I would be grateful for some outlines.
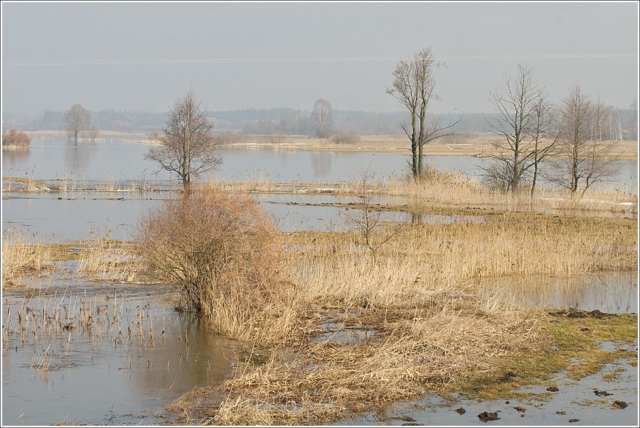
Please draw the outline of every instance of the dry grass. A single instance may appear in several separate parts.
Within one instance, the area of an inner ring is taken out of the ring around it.
[[[50,245],[46,245],[41,238],[23,233],[20,229],[9,229],[4,231],[3,235],[2,250],[2,289],[17,284],[23,275],[37,275],[54,270],[55,268],[52,262],[59,250],[55,247]]]
[[[532,199],[527,191],[514,195],[492,190],[475,180],[470,179],[460,172],[449,171],[443,172],[432,167],[428,169],[426,181],[418,182],[409,179],[393,177],[386,181],[378,184],[377,193],[382,194],[413,198],[415,210],[424,210],[430,207],[451,207],[458,208],[481,207],[512,211],[540,211],[551,210],[578,213],[585,213],[589,212],[600,213],[628,214],[637,215],[638,209],[637,193],[615,189],[592,190],[582,199],[571,199],[568,192],[560,190],[538,189]],[[343,191],[348,192],[351,185],[345,185]]]
[[[257,344],[255,352],[269,357],[256,361],[250,357],[239,361],[237,374],[218,391],[199,391],[174,404],[173,409],[185,411],[200,423],[222,425],[324,424],[430,391],[437,391],[473,372],[489,371],[499,359],[535,353],[547,346],[545,331],[547,323],[541,310],[506,306],[497,296],[487,299],[479,297],[481,290],[473,284],[478,278],[529,274],[576,275],[600,269],[633,269],[637,262],[636,242],[637,224],[632,220],[550,216],[506,212],[486,223],[457,223],[446,225],[413,224],[403,229],[393,241],[380,248],[376,258],[372,257],[362,238],[355,234],[307,232],[287,235],[287,256],[293,279],[298,286],[299,321],[289,331],[289,347],[265,349]],[[338,325],[336,334],[351,329],[369,333],[363,338],[347,343],[344,339],[315,341],[310,339],[327,332],[327,325]],[[197,407],[204,411],[192,413]]]
[[[598,190],[590,190],[584,198],[573,200],[568,192],[561,190],[538,189],[532,199],[527,191],[514,195],[492,190],[475,179],[469,179],[465,174],[455,171],[440,171],[428,164],[425,180],[418,182],[406,177],[391,177],[385,180],[373,177],[368,182],[368,190],[373,195],[372,202],[379,196],[406,197],[406,207],[390,206],[380,208],[393,210],[402,209],[416,213],[429,213],[446,209],[463,210],[477,208],[490,208],[503,211],[548,212],[557,212],[574,214],[617,215],[637,216],[638,208],[638,198],[635,189],[619,189],[614,186]],[[211,180],[202,187],[221,192],[292,194],[327,194],[358,197],[362,194],[358,180],[339,183],[311,183],[299,182],[279,183],[267,176],[262,175],[256,176],[249,175],[239,182],[228,182],[220,180]]]
[[[18,228],[4,231],[2,251],[2,270],[3,288],[14,285],[19,285],[22,279],[27,276],[36,276],[49,275],[56,271],[68,271],[69,267],[60,263],[71,260],[77,260],[75,271],[78,277],[82,277],[89,280],[131,282],[135,282],[139,279],[140,271],[140,266],[138,261],[134,256],[130,243],[111,239],[109,229],[89,230],[87,240],[75,242],[47,242],[37,236],[27,234]]]
[[[573,276],[601,270],[631,270],[637,268],[637,223],[631,219],[619,219],[571,217],[564,218],[541,214],[529,216],[506,213],[490,217],[491,221],[485,223],[417,224],[406,227],[390,242],[380,249],[376,260],[369,256],[362,239],[345,234],[319,233],[290,234],[290,243],[296,249],[290,253],[290,263],[297,266],[304,278],[306,294],[313,300],[321,298],[335,304],[382,307],[404,301],[419,303],[426,301],[421,290],[432,289],[448,284],[460,284],[489,277],[534,275]]]
[[[476,295],[453,286],[436,290],[423,289],[423,293],[432,296],[428,307],[417,304],[414,308],[365,309],[357,313],[350,311],[340,320],[345,323],[364,322],[377,334],[363,343],[345,344],[329,340],[317,342],[302,341],[294,348],[272,350],[265,364],[248,362],[239,365],[236,375],[219,391],[195,392],[186,398],[192,402],[185,406],[185,400],[174,403],[172,410],[190,411],[195,407],[206,409],[207,417],[198,423],[218,425],[316,425],[334,422],[343,418],[414,397],[427,391],[438,391],[468,371],[480,371],[490,369],[492,359],[540,350],[544,343],[542,315],[538,310],[518,311],[509,309],[494,302],[480,300]],[[315,313],[309,313],[311,326],[317,321]]]
[[[483,299],[478,283],[481,278],[538,274],[561,276],[572,276],[594,271],[635,269],[637,265],[637,222],[631,219],[572,217],[506,211],[492,216],[487,222],[440,224],[412,224],[405,227],[373,257],[361,234],[330,232],[301,232],[286,235],[287,260],[292,280],[297,286],[298,319],[287,331],[288,343],[280,347],[268,346],[256,341],[250,356],[238,359],[235,376],[219,389],[196,390],[171,406],[173,410],[184,412],[187,421],[215,425],[292,425],[325,424],[429,392],[436,392],[475,373],[491,372],[503,360],[516,361],[520,357],[539,354],[548,347],[548,319],[541,310],[506,305],[499,295]],[[353,339],[345,339],[347,330],[363,333]]]
[[[241,138],[236,136],[235,140],[242,141],[225,141],[227,147],[238,148],[267,148],[278,150],[326,151],[339,152],[381,152],[405,154],[410,153],[410,144],[405,136],[395,135],[366,135],[351,139],[352,144],[344,144],[331,139],[308,138],[303,136],[253,136],[245,135]],[[488,156],[494,149],[490,142],[492,137],[490,134],[469,136],[457,135],[441,139],[424,146],[424,152],[425,156],[474,156],[481,157]],[[637,143],[630,141],[618,141],[612,154],[615,158],[633,160],[637,159],[638,151]]]
[[[135,256],[131,244],[116,240],[110,239],[111,231],[107,228],[96,230],[89,230],[87,239],[79,243],[80,248],[76,273],[92,280],[107,281],[133,282],[137,280],[140,275],[140,264],[138,260]]]

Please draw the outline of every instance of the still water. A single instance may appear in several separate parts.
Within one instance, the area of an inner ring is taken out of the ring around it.
[[[3,197],[3,231],[18,228],[24,232],[48,241],[61,241],[86,239],[89,231],[110,231],[110,237],[114,239],[129,240],[136,229],[140,219],[150,211],[162,206],[164,199],[176,196],[169,192],[156,192],[152,195],[141,197],[126,192],[118,193],[77,192],[72,194],[8,194]],[[320,206],[316,204],[339,203],[353,203],[356,198],[331,195],[258,194],[253,196],[260,201],[264,210],[271,215],[274,224],[285,232],[305,230],[326,231],[348,228],[343,208],[328,206]],[[431,224],[448,224],[456,221],[475,222],[486,220],[480,216],[458,216],[422,215],[419,221]],[[412,221],[410,213],[390,213],[381,213],[381,221]],[[383,204],[392,202],[407,203],[405,199],[399,198],[379,197],[372,202]]]
[[[73,283],[59,281],[56,285],[46,284],[44,289],[29,288],[36,296],[28,299],[19,293],[4,293],[3,310],[3,400],[2,425],[48,425],[62,422],[77,424],[126,424],[144,422],[157,424],[163,420],[158,413],[168,403],[195,386],[215,385],[225,380],[231,374],[234,351],[233,342],[215,334],[196,317],[177,312],[158,298],[153,286],[137,286],[128,292],[124,286],[118,285],[116,295],[112,283]],[[93,323],[90,329],[79,324],[82,303],[92,308]],[[51,318],[56,313],[64,320],[58,327],[41,316],[44,310]],[[65,329],[67,312],[74,329]],[[23,321],[18,322],[19,311]]]
[[[3,151],[3,177],[27,177],[39,180],[64,179],[89,180],[143,180],[176,181],[165,171],[159,171],[156,164],[144,158],[151,146],[117,140],[93,143],[83,142],[77,144],[64,140],[42,140],[34,139],[28,151]],[[226,148],[222,148],[220,152],[224,162],[213,177],[231,181],[240,181],[250,177],[261,177],[278,182],[334,182],[348,181],[365,171],[374,172],[378,178],[387,178],[393,175],[401,175],[406,172],[408,156],[397,153],[322,152]],[[426,156],[426,160],[439,169],[449,171],[461,171],[470,177],[481,178],[484,160],[468,156]],[[617,175],[608,181],[625,189],[637,189],[637,161],[618,161]]]

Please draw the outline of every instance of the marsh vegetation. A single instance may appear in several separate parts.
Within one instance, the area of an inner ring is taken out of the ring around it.
[[[495,192],[461,174],[440,172],[433,168],[424,181],[368,178],[346,183],[280,183],[257,179],[241,182],[216,181],[193,189],[187,199],[177,195],[155,205],[128,240],[113,239],[109,230],[93,230],[81,241],[53,242],[17,231],[5,231],[3,243],[3,285],[5,292],[39,296],[28,283],[33,276],[49,277],[53,284],[64,278],[133,287],[148,283],[164,284],[153,291],[171,306],[196,313],[209,333],[238,339],[226,379],[202,385],[173,402],[167,409],[188,424],[323,424],[386,408],[391,404],[429,394],[506,397],[521,385],[554,385],[554,375],[567,368],[572,359],[587,359],[570,372],[577,378],[594,373],[600,365],[636,354],[632,352],[594,352],[597,340],[631,344],[637,336],[636,315],[614,315],[580,321],[589,333],[576,331],[575,318],[552,315],[544,301],[533,307],[517,299],[527,287],[531,293],[545,294],[545,287],[558,287],[557,283],[526,278],[585,278],[604,272],[627,272],[633,277],[637,267],[637,201],[625,193],[601,191],[588,199],[572,199],[558,190],[539,190],[535,196]],[[96,299],[78,299],[69,316],[51,297],[41,296],[45,310],[25,304],[2,313],[14,323],[18,312],[44,314],[42,319],[29,319],[28,337],[37,337],[40,344],[54,336],[73,345],[73,337],[107,337],[115,347],[125,327],[101,327],[105,313]],[[302,191],[309,196],[340,198],[340,202],[320,202],[319,208],[331,206],[350,219],[325,231],[302,230],[278,231],[253,197],[273,193],[294,196]],[[35,353],[28,366],[42,374],[66,365],[62,344],[60,350]],[[159,342],[158,319],[153,326],[135,324],[146,344]],[[22,329],[8,326],[3,336],[6,351],[26,337]],[[486,286],[488,280],[518,283],[517,297]],[[110,322],[118,324],[119,310],[114,311],[107,305]],[[380,215],[389,213],[406,214],[404,221]],[[439,216],[439,221],[417,221],[420,217]],[[518,374],[507,382],[499,380],[510,372]],[[565,287],[581,287],[567,280]]]

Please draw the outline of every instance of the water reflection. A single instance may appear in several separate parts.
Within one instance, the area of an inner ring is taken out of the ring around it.
[[[313,154],[313,166],[314,176],[325,176],[331,169],[331,154],[327,152],[318,152]]]
[[[381,179],[402,175],[406,168],[408,156],[398,153],[332,152],[320,152],[256,149],[240,149],[236,147],[227,147],[220,150],[224,162],[213,177],[231,181],[244,181],[249,176],[261,176],[277,182],[297,181],[338,183],[352,178],[367,170]],[[99,143],[82,143],[75,145],[66,140],[41,140],[33,139],[30,154],[10,154],[3,166],[12,168],[10,175],[19,177],[26,176],[39,180],[62,178],[68,172],[89,180],[150,178],[149,173],[153,171],[153,179],[168,180],[172,177],[165,171],[159,169],[157,164],[144,158],[150,149],[148,145],[117,140],[103,141]],[[483,173],[482,165],[487,160],[468,156],[425,156],[426,161],[443,171],[461,171],[471,178],[480,179]],[[637,161],[616,161],[617,175],[605,184],[614,183],[622,189],[637,190]],[[4,177],[9,176],[5,170]]]
[[[180,313],[173,310],[167,309],[170,313],[163,315],[162,330],[166,332],[164,341],[158,341],[154,350],[149,354],[147,359],[139,358],[132,370],[138,370],[132,386],[140,395],[152,396],[153,401],[157,400],[150,391],[164,390],[171,386],[173,391],[187,391],[195,385],[212,384],[225,380],[230,372],[230,362],[233,358],[229,340],[216,334],[210,328],[205,320],[192,313]],[[158,405],[164,404],[158,400]]]
[[[96,152],[96,145],[93,143],[78,143],[74,141],[68,141],[65,147],[64,157],[66,169],[69,172],[79,175],[86,172],[89,166],[92,154]]]
[[[2,165],[5,170],[16,165],[21,165],[25,163],[28,159],[31,153],[30,148],[22,148],[18,149],[2,149],[2,159],[3,157]]]

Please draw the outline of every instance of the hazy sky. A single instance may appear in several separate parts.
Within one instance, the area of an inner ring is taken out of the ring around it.
[[[47,110],[65,110],[77,102],[90,110],[115,109],[158,112],[166,111],[175,99],[191,88],[210,110],[282,107],[310,110],[315,100],[323,97],[339,110],[393,111],[402,109],[385,91],[392,84],[392,73],[398,60],[428,46],[447,66],[437,70],[437,92],[442,100],[433,104],[433,112],[491,112],[489,93],[501,85],[504,73],[513,74],[519,62],[529,61],[534,67],[536,76],[555,102],[561,99],[575,83],[580,83],[585,91],[611,105],[627,109],[638,92],[638,2],[502,3],[183,3],[49,3],[2,2],[2,107],[4,112],[33,114]]]

